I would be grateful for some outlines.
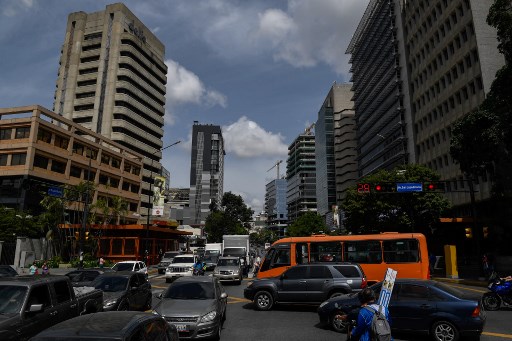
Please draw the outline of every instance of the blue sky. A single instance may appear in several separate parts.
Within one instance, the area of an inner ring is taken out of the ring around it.
[[[333,82],[343,83],[350,80],[347,46],[368,4],[368,0],[253,0],[153,0],[123,1],[127,6],[166,46],[165,60],[168,66],[164,147],[180,139],[180,144],[163,151],[163,164],[171,173],[171,187],[189,187],[191,133],[193,122],[222,126],[226,147],[224,190],[239,194],[257,213],[263,209],[265,185],[276,176],[276,169],[266,172],[279,160],[283,160],[279,172],[284,175],[288,145],[313,122]],[[65,0],[0,0],[0,108],[37,104],[52,109],[60,52],[63,43],[68,14],[76,11],[93,12],[102,10],[113,1]]]

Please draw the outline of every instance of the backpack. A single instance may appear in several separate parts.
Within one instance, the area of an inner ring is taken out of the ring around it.
[[[370,340],[375,341],[391,341],[391,329],[389,324],[385,315],[382,311],[383,307],[379,305],[379,309],[378,311],[368,306],[364,308],[374,313],[373,314],[370,330]]]

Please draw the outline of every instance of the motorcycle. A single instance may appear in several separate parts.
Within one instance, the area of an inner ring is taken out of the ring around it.
[[[491,311],[499,310],[501,306],[508,307],[512,307],[512,280],[507,281],[498,277],[490,282],[488,286],[489,292],[485,293],[482,298],[482,303],[485,310]]]

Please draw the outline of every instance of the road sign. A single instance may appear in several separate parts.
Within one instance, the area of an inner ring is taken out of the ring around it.
[[[397,273],[397,271],[390,268],[388,268],[382,285],[381,290],[378,301],[378,305],[381,305],[385,307],[388,307],[391,296],[395,281]]]
[[[48,195],[56,197],[63,197],[63,188],[59,187],[49,187],[47,192],[48,194]]]
[[[421,192],[423,191],[423,187],[422,183],[398,183],[396,184],[397,188],[397,192]]]

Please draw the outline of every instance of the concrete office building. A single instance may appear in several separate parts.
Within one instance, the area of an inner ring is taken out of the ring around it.
[[[358,168],[358,176],[362,177],[381,169],[392,169],[399,165],[415,162],[412,122],[407,79],[407,64],[405,59],[403,33],[401,21],[399,1],[370,0],[366,10],[347,49],[346,53],[351,54],[352,87],[357,130]]]
[[[186,222],[190,225],[204,224],[210,211],[210,204],[214,199],[219,206],[223,196],[224,163],[225,150],[221,127],[216,125],[203,125],[195,121],[192,130],[192,149],[190,179],[190,222]]]
[[[315,149],[315,136],[311,131],[312,128],[308,128],[304,133],[299,135],[288,148],[288,155],[286,167],[287,193],[286,201],[287,205],[288,220],[290,223],[297,219],[300,215],[310,211],[317,212],[316,191],[316,172]]]
[[[405,44],[408,65],[415,136],[415,146],[418,162],[440,173],[441,179],[450,181],[447,195],[454,206],[470,203],[470,199],[468,182],[461,172],[458,164],[454,163],[450,155],[450,140],[453,123],[459,118],[472,111],[480,105],[489,91],[497,70],[505,64],[504,58],[498,51],[495,29],[487,25],[486,20],[492,0],[445,0],[441,1],[410,1],[403,6],[402,13],[404,20]],[[491,184],[488,177],[484,175],[475,181],[476,199],[482,200],[490,197]],[[465,215],[471,215],[467,210]]]
[[[54,106],[55,112],[144,156],[143,184],[141,201],[142,213],[149,213],[149,186],[151,171],[155,175],[160,174],[160,165],[164,121],[167,67],[164,62],[165,47],[124,4],[118,3],[106,6],[105,10],[93,13],[77,12],[69,15],[64,42],[61,50],[60,65],[56,86]]]
[[[265,210],[267,217],[268,228],[274,230],[280,238],[285,235],[285,230],[287,226],[288,217],[287,214],[287,180],[282,178],[270,181],[266,186],[265,199]]]

